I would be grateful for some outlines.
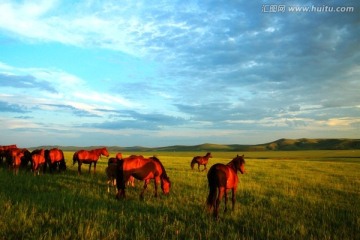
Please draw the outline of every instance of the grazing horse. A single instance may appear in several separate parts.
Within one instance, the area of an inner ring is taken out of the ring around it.
[[[78,163],[78,174],[81,174],[81,167],[82,163],[87,164],[89,164],[89,174],[90,172],[92,163],[94,163],[94,174],[96,171],[96,164],[100,156],[103,155],[107,157],[109,157],[109,155],[108,150],[104,147],[105,148],[94,149],[89,151],[85,150],[80,150],[74,153],[73,158],[73,166],[77,161]]]
[[[107,192],[110,193],[110,186],[114,186],[116,192],[116,179],[117,163],[110,163],[112,164],[108,164],[108,166],[105,170],[105,171],[107,178]]]
[[[24,154],[23,158],[22,156],[21,159],[21,166],[20,166],[21,168],[29,170],[29,166],[31,169],[32,157],[32,156],[29,150],[25,148],[23,149],[22,150]],[[30,162],[30,167],[29,165]]]
[[[19,170],[19,168],[21,164],[21,160],[24,155],[24,153],[22,149],[14,148],[9,150],[8,149],[9,153],[8,156],[10,161],[9,162],[9,167],[13,169],[14,173],[14,175],[17,175]]]
[[[225,211],[227,211],[227,195],[226,191],[231,189],[232,193],[232,210],[234,210],[235,204],[235,195],[237,188],[238,182],[239,180],[237,174],[238,170],[242,175],[245,171],[245,164],[244,155],[241,156],[237,155],[234,159],[227,164],[222,164],[218,163],[212,166],[209,171],[207,175],[210,192],[207,198],[207,204],[209,211],[214,207],[213,213],[214,217],[218,218],[219,205],[223,196],[225,195]]]
[[[114,165],[116,166],[118,161],[122,160],[122,154],[118,152],[115,158],[109,158],[108,162],[108,166],[105,170],[106,174],[108,178],[108,185],[110,184],[116,185],[116,173],[113,166],[110,165]],[[127,181],[127,185],[134,187],[135,187],[135,180],[133,176],[130,176],[129,180]],[[133,154],[132,156],[134,156]],[[109,193],[109,190],[108,191]]]
[[[125,196],[125,184],[131,176],[139,180],[144,180],[144,186],[139,198],[144,198],[144,193],[151,179],[154,179],[155,191],[155,197],[157,197],[157,187],[160,182],[162,190],[165,195],[169,193],[171,185],[170,179],[167,175],[164,167],[158,158],[155,157],[145,158],[142,156],[131,156],[118,162],[117,166],[116,181],[118,191],[116,197],[118,199]]]
[[[34,175],[39,175],[40,173],[40,169],[43,169],[45,164],[45,150],[43,149],[39,149],[41,150],[36,150],[32,151],[31,156],[32,154],[32,169],[34,173]]]
[[[54,149],[46,150],[45,151],[45,158],[46,160],[45,169],[47,164],[48,165],[51,173],[58,168],[58,171],[62,170],[66,170],[66,163],[64,157],[63,151],[62,150],[57,148],[52,148]]]
[[[0,164],[2,164],[4,159],[8,158],[9,155],[11,150],[13,149],[17,149],[17,145],[13,144],[13,145],[0,146]]]
[[[194,169],[194,166],[197,162],[198,166],[198,170],[200,171],[200,165],[204,165],[204,167],[203,171],[205,171],[207,169],[206,166],[209,160],[209,158],[212,158],[212,156],[210,152],[209,152],[204,156],[197,156],[192,159],[191,164],[191,169]]]

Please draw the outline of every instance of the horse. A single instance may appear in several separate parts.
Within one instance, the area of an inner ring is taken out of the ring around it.
[[[57,148],[52,148],[54,149],[46,150],[45,151],[45,158],[46,162],[45,167],[46,170],[46,165],[48,165],[50,170],[50,174],[51,172],[52,174],[53,170],[59,169],[57,171],[66,170],[66,163],[64,157],[63,151],[62,150]]]
[[[239,170],[241,174],[245,173],[245,164],[244,155],[241,156],[237,155],[234,159],[227,164],[218,163],[212,166],[209,171],[207,175],[209,188],[209,194],[207,198],[207,204],[209,212],[214,207],[213,215],[217,220],[218,216],[219,206],[223,196],[225,195],[225,207],[224,211],[227,212],[227,193],[226,191],[231,189],[232,193],[232,210],[234,210],[235,204],[235,196],[239,179],[238,178],[237,173]]]
[[[40,150],[36,150],[32,151],[31,156],[32,154],[32,169],[34,173],[34,175],[39,175],[41,169],[44,170],[44,166],[46,161],[45,160],[45,150],[43,149],[38,149]]]
[[[13,148],[8,150],[8,160],[7,160],[9,164],[9,168],[13,169],[14,175],[17,175],[21,164],[21,160],[24,155],[24,151],[21,149],[15,148]]]
[[[94,174],[96,171],[96,164],[100,156],[103,155],[107,157],[109,157],[109,155],[108,151],[104,146],[103,148],[95,149],[89,151],[85,150],[80,150],[74,153],[73,158],[73,166],[77,161],[78,163],[78,174],[81,174],[81,167],[82,163],[87,164],[89,164],[89,174],[90,172],[92,163],[94,163]]]
[[[16,144],[14,144],[12,145],[0,146],[0,165],[1,163],[2,165],[4,157],[6,160],[8,156],[8,155],[12,149],[16,149],[18,148]]]
[[[116,179],[117,189],[117,193],[116,198],[119,199],[122,197],[125,198],[125,184],[131,176],[139,180],[144,180],[144,186],[139,198],[143,199],[145,191],[151,179],[154,179],[155,191],[155,197],[158,197],[157,191],[157,187],[159,182],[161,183],[161,187],[163,194],[167,195],[170,191],[171,183],[169,178],[166,173],[165,169],[163,165],[157,157],[144,158],[143,156],[131,156],[118,162],[117,167]]]
[[[107,174],[108,182],[107,180],[108,185],[112,185],[116,186],[116,168],[113,167],[116,166],[118,161],[122,160],[122,154],[118,152],[115,158],[109,158],[108,162],[108,166],[105,170],[106,176]],[[127,185],[130,186],[134,187],[135,185],[135,180],[133,176],[130,176],[129,180],[127,181]],[[135,155],[130,156],[131,157]],[[109,193],[109,188],[108,191]]]
[[[116,192],[116,179],[117,163],[110,163],[112,164],[108,164],[108,167],[106,167],[105,171],[107,178],[107,192],[110,193],[110,186],[114,186]]]
[[[204,165],[204,167],[203,171],[205,171],[207,169],[206,166],[209,160],[209,158],[212,158],[212,156],[210,152],[209,152],[204,156],[196,156],[192,159],[191,164],[191,169],[194,169],[194,166],[197,162],[198,166],[198,170],[200,171],[200,165]]]
[[[21,168],[29,170],[29,168],[31,169],[32,160],[32,156],[29,150],[25,148],[21,150],[24,154],[22,158],[21,156],[21,164],[20,166]],[[29,165],[30,162],[30,167]]]

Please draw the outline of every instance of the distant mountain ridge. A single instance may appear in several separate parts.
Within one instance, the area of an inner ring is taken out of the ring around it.
[[[109,151],[120,152],[138,152],[161,151],[210,151],[216,152],[217,151],[285,151],[308,150],[351,150],[360,149],[360,139],[311,139],[307,138],[295,139],[287,139],[283,138],[269,143],[251,145],[231,144],[227,145],[223,144],[214,144],[208,143],[197,145],[188,146],[184,145],[179,145],[160,147],[148,147],[136,146],[130,147],[110,146],[106,146]],[[38,148],[42,148],[49,149],[55,147],[60,148],[65,151],[76,151],[82,149],[92,149],[104,146],[90,146],[86,147],[68,146],[39,146]]]

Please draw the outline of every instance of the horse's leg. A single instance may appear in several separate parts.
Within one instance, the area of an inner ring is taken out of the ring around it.
[[[205,171],[207,168],[206,169],[206,164],[201,164],[204,165],[204,169],[201,171]]]
[[[91,167],[92,163],[90,161],[89,166],[89,174],[91,171]]]
[[[216,202],[214,210],[214,216],[217,220],[218,216],[219,206],[222,198],[224,194],[225,190],[225,188],[223,187],[219,187],[219,191],[218,196],[216,200]]]
[[[155,179],[154,177],[154,183],[155,191],[155,195],[153,196],[157,197],[158,196],[157,192],[158,188],[158,184],[161,180],[160,181],[160,177],[156,177]]]
[[[115,177],[112,181],[112,183],[115,189],[115,194],[117,190],[116,183],[116,179]]]
[[[94,175],[96,172],[96,163],[98,162],[94,162]]]
[[[81,173],[81,167],[82,163],[79,159],[78,164],[78,175],[82,174]]]
[[[144,180],[144,186],[142,191],[140,195],[140,198],[143,199],[144,197],[144,193],[150,180],[148,179],[146,180]]]
[[[225,188],[224,195],[224,201],[225,199],[224,204],[225,204],[224,211],[225,213],[227,210],[227,200],[228,202],[227,192]]]
[[[107,182],[107,192],[110,193],[110,185],[112,184],[112,180],[109,179]]]
[[[235,201],[236,189],[234,188],[232,188],[232,208],[233,212],[235,208]]]

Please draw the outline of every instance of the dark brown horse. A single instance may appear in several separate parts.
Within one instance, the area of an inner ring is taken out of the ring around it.
[[[118,161],[116,177],[116,182],[118,191],[116,196],[118,199],[125,196],[125,184],[131,176],[139,180],[144,180],[144,187],[140,195],[141,199],[144,197],[144,193],[151,179],[154,179],[155,193],[155,197],[157,197],[157,188],[159,183],[161,183],[161,188],[164,194],[168,194],[170,190],[171,184],[169,177],[167,175],[164,167],[158,158],[155,157],[145,158],[142,156],[131,156],[120,161]]]
[[[108,162],[108,166],[105,170],[108,180],[107,182],[108,186],[108,192],[110,192],[110,190],[109,188],[111,185],[116,186],[116,170],[117,162],[121,160],[122,160],[122,155],[121,153],[117,153],[115,158],[109,158]],[[129,180],[127,181],[127,185],[134,187],[135,185],[135,180],[133,176],[130,176]],[[129,157],[133,157],[136,155],[133,155]]]
[[[49,167],[50,173],[51,173],[57,169],[59,170],[57,171],[66,170],[66,163],[64,157],[63,151],[62,150],[57,148],[52,148],[54,149],[46,150],[45,151],[45,158],[46,160],[45,169],[47,164]]]
[[[218,219],[219,206],[223,196],[225,195],[225,212],[227,209],[227,191],[230,190],[232,191],[232,208],[234,211],[235,203],[235,196],[239,179],[238,178],[237,173],[239,170],[242,175],[245,171],[245,164],[244,155],[241,156],[237,155],[234,159],[227,164],[222,164],[218,163],[212,166],[209,171],[207,175],[210,192],[207,198],[207,204],[209,211],[214,207],[213,213],[214,217]]]
[[[17,145],[13,144],[13,145],[0,146],[0,164],[2,164],[4,159],[8,158],[11,150],[13,149],[17,149]]]
[[[200,165],[204,165],[204,167],[203,171],[205,171],[207,169],[206,166],[208,164],[209,158],[212,158],[212,156],[210,152],[209,152],[204,156],[197,156],[192,159],[191,164],[191,169],[194,169],[194,165],[197,164],[198,164],[198,169],[200,172]]]
[[[92,163],[94,163],[94,174],[96,171],[96,164],[98,160],[101,155],[108,157],[109,157],[109,155],[108,150],[104,147],[105,148],[94,149],[89,151],[85,150],[80,150],[74,153],[73,158],[73,166],[77,161],[78,163],[78,174],[81,174],[81,166],[84,162],[84,164],[89,164],[89,174],[90,172]]]

